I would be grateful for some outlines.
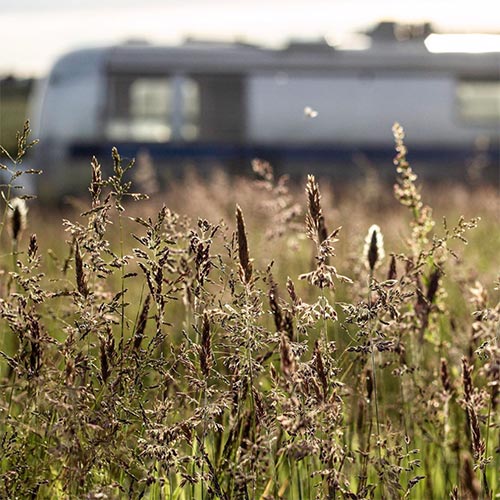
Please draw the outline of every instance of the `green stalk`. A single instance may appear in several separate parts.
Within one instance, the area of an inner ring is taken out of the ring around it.
[[[247,360],[249,373],[248,382],[250,397],[250,413],[252,434],[252,438],[255,439],[256,432],[255,411],[255,402],[253,392],[254,382],[254,378],[252,356],[252,352],[249,346],[249,338],[245,339],[245,353]],[[247,337],[250,326],[248,311],[246,309],[245,314],[245,330]],[[255,484],[255,480],[253,479],[255,470],[253,460],[252,462],[252,486],[253,496],[255,496],[256,485]],[[245,305],[249,304],[249,284],[245,282]]]
[[[377,383],[376,368],[374,354],[373,329],[371,323],[371,317],[370,319],[370,342],[371,360],[373,379],[374,398],[376,415],[377,435],[378,441],[380,441],[380,423],[378,401],[378,392]],[[370,271],[368,286],[368,304],[370,307],[371,301],[371,282],[373,278],[373,270]],[[380,446],[377,446],[379,454],[379,458],[381,459],[381,455]]]
[[[123,346],[124,330],[124,319],[125,301],[124,297],[125,283],[124,284],[125,269],[123,259],[124,255],[123,238],[123,223],[121,214],[120,210],[118,215],[119,219],[120,244],[121,274],[121,309],[120,334],[120,342]]]
[[[379,406],[378,401],[378,391],[376,369],[374,353],[373,331],[373,327],[371,317],[370,320],[370,326],[369,330],[371,353],[371,360],[373,379],[373,391],[375,411],[376,415],[377,437],[377,447],[380,464],[382,461],[382,456],[380,442],[381,438],[380,425]],[[371,283],[373,279],[373,271],[374,270],[370,269],[368,285],[368,305],[370,308],[372,296],[371,291]],[[384,497],[383,475],[380,484],[382,492],[382,497]]]

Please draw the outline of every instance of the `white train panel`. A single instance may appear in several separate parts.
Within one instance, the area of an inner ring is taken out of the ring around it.
[[[346,76],[326,76],[318,77],[271,75],[250,77],[248,82],[247,135],[252,141],[268,143],[278,141],[282,142],[356,144],[376,144],[391,143],[390,129],[395,121],[403,122],[411,144],[457,144],[473,140],[481,132],[474,127],[461,126],[456,107],[456,81],[449,76],[379,76],[363,78]],[[308,118],[303,112],[308,105],[319,113],[315,118]]]

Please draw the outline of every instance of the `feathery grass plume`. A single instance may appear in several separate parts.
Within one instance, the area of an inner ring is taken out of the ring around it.
[[[452,395],[454,391],[453,392],[453,388],[449,375],[448,366],[447,362],[445,358],[441,358],[440,363],[440,376],[441,382],[445,391],[448,395]]]
[[[474,460],[479,461],[482,459],[485,452],[485,444],[481,437],[480,427],[473,396],[473,384],[471,375],[472,371],[472,367],[468,363],[467,359],[464,355],[462,358],[462,376],[464,391],[464,397],[465,407],[469,422],[471,434],[471,443]]]
[[[396,259],[394,254],[392,254],[391,257],[388,274],[387,276],[387,280],[393,280],[397,279],[397,274]]]
[[[252,277],[252,263],[249,254],[245,224],[242,211],[239,205],[236,205],[237,236],[239,261],[240,263],[240,275],[245,284],[250,284]]]
[[[328,387],[328,381],[321,353],[320,344],[317,338],[315,342],[314,353],[314,366],[321,384],[323,392],[323,397],[325,401],[327,397]]]
[[[321,289],[328,288],[335,291],[335,280],[346,283],[352,283],[351,279],[338,273],[335,266],[329,265],[330,257],[335,256],[334,243],[338,241],[337,236],[341,229],[340,226],[325,238],[318,246],[315,258],[316,268],[311,272],[299,275],[299,279],[308,281],[311,285],[316,286]],[[321,300],[316,304],[324,311],[324,303],[322,306],[319,302],[325,302]],[[330,311],[334,312],[333,308],[329,307]],[[335,313],[332,317],[336,317]]]
[[[306,189],[308,211],[306,215],[306,233],[309,238],[315,242],[318,246],[327,239],[328,235],[321,206],[321,195],[319,190],[319,186],[313,175],[308,175]]]
[[[189,245],[190,253],[194,253],[194,261],[196,272],[196,283],[193,290],[194,294],[198,296],[205,283],[208,278],[213,265],[210,254],[210,250],[213,240],[219,229],[219,225],[214,226],[204,219],[198,219],[198,227],[201,234],[192,234]]]
[[[306,192],[308,200],[308,209],[306,215],[306,236],[316,243],[316,254],[314,258],[316,268],[311,272],[299,275],[299,279],[308,281],[311,285],[316,286],[322,289],[327,288],[335,290],[334,278],[344,282],[351,282],[349,278],[338,274],[336,268],[330,265],[330,258],[335,256],[334,242],[338,241],[337,236],[342,228],[340,226],[329,234],[327,233],[320,203],[321,197],[318,184],[313,176],[309,174],[306,188]]]
[[[302,303],[302,301],[296,292],[294,283],[290,277],[287,277],[287,281],[286,286],[294,308],[298,306]]]
[[[365,265],[369,268],[371,272],[378,266],[385,257],[383,237],[379,226],[375,224],[369,228],[365,241],[363,253]]]
[[[269,163],[259,159],[254,159],[252,162],[252,168],[254,172],[259,178],[253,183],[258,189],[266,193],[265,199],[261,205],[266,214],[270,224],[266,231],[266,237],[272,240],[283,236],[289,231],[294,234],[303,227],[297,220],[302,213],[300,205],[295,202],[290,190],[288,183],[289,179],[288,175],[281,175],[276,180],[272,167]]]
[[[148,318],[151,297],[148,293],[145,300],[138,320],[136,329],[134,333],[133,340],[133,347],[136,351],[139,349],[143,338]]]
[[[419,275],[416,276],[416,284],[417,300],[415,310],[420,321],[420,340],[422,340],[424,332],[429,323],[429,318],[439,285],[439,281],[442,274],[441,270],[435,266],[428,279],[427,291],[424,295],[423,288]]]
[[[439,285],[439,281],[442,274],[441,270],[436,267],[432,272],[429,278],[428,286],[427,291],[426,298],[429,304],[433,304]]]
[[[8,203],[7,215],[8,225],[8,229],[11,236],[14,241],[18,241],[22,233],[27,225],[27,216],[28,210],[25,200],[17,197],[12,199]]]
[[[274,180],[274,174],[273,169],[268,162],[258,158],[254,158],[251,162],[252,169],[254,173],[255,173],[259,176],[266,181],[271,182]],[[270,186],[269,189],[273,189]]]
[[[40,337],[40,323],[36,317],[29,317],[28,320],[29,337],[30,347],[30,355],[29,359],[30,375],[35,377],[39,375],[42,363],[42,355]]]
[[[417,176],[413,171],[407,160],[407,149],[404,142],[405,134],[402,126],[396,122],[392,129],[397,153],[394,162],[397,168],[398,177],[397,182],[394,186],[394,192],[395,196],[401,204],[410,208],[413,218],[411,225],[412,229],[412,236],[411,243],[416,255],[421,249],[422,245],[428,242],[428,235],[433,228],[435,223],[432,217],[432,209],[428,206],[423,204],[421,195],[419,189],[416,184]]]
[[[75,269],[77,288],[78,291],[82,296],[87,297],[89,293],[89,290],[87,284],[87,279],[83,267],[83,262],[80,250],[80,246],[78,240],[75,240]]]
[[[462,378],[464,390],[464,397],[466,401],[471,401],[473,393],[473,386],[471,374],[472,370],[465,356],[461,357],[462,367]]]
[[[38,249],[37,237],[35,233],[30,236],[30,240],[28,248],[28,258],[30,262],[34,261],[37,255]]]
[[[100,197],[102,186],[102,173],[101,166],[97,160],[95,156],[93,156],[91,162],[92,175],[92,179],[89,188],[92,198],[92,206],[95,207],[100,204]]]
[[[200,360],[200,364],[201,370],[206,379],[208,378],[212,364],[211,336],[210,331],[210,324],[208,315],[206,311],[203,313],[202,328],[201,337]]]
[[[277,285],[271,277],[270,280],[270,287],[268,295],[269,299],[270,308],[273,315],[276,331],[278,332],[283,330],[283,326],[284,320],[281,308],[278,302],[278,290]]]
[[[366,370],[365,380],[366,392],[366,398],[369,404],[371,402],[374,386],[374,381],[372,369],[368,368]]]
[[[29,143],[29,135],[31,134],[30,121],[26,120],[23,127],[23,130],[16,133],[17,143],[17,156],[15,159],[15,163],[20,163],[20,161],[25,155],[27,151],[39,142],[37,138]],[[36,173],[39,171],[33,171]]]
[[[449,499],[452,500],[460,500],[459,495],[459,491],[457,485],[453,486],[451,493],[450,491]]]
[[[281,333],[280,347],[280,351],[281,369],[286,378],[290,379],[296,371],[297,367],[296,363],[288,338],[284,332]]]
[[[282,328],[283,330],[287,335],[290,341],[294,341],[294,332],[293,317],[289,310],[285,310],[284,312],[284,316],[282,322]]]
[[[407,149],[404,142],[405,134],[403,127],[397,122],[393,125],[392,130],[395,142],[395,148],[397,153],[393,163],[396,165],[399,176],[398,183],[394,185],[394,190],[396,197],[402,204],[411,208],[414,210],[414,215],[417,216],[423,205],[419,191],[415,184],[417,176],[413,171],[407,159]]]
[[[106,341],[104,338],[100,338],[100,354],[101,374],[102,380],[105,385],[108,379],[110,374],[109,365],[108,355]]]

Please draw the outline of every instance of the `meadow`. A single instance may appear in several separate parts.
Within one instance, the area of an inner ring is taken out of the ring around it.
[[[272,166],[261,160],[253,161],[253,177],[237,178],[216,171],[210,178],[189,174],[160,192],[148,158],[130,164],[112,150],[113,172],[106,177],[97,158],[89,159],[89,192],[63,211],[23,197],[13,184],[39,172],[21,170],[23,157],[31,147],[28,124],[18,136],[16,153],[2,149],[0,162],[8,180],[3,189],[0,276],[0,498],[297,499],[479,499],[498,498],[499,455],[500,303],[498,192],[493,186],[464,187],[453,184],[422,188],[408,161],[403,128],[395,123],[394,186],[389,186],[372,176],[353,185],[337,187],[309,175],[300,188],[273,174]]]

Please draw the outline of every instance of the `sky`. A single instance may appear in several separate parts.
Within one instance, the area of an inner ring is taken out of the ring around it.
[[[43,76],[58,57],[71,49],[120,43],[128,39],[142,39],[152,43],[169,44],[181,43],[186,37],[222,40],[238,40],[269,46],[279,46],[291,39],[314,39],[324,36],[344,41],[349,34],[364,31],[381,20],[396,20],[402,22],[431,22],[441,32],[500,32],[499,0],[269,0],[29,0],[0,0],[0,75],[13,74],[20,76]]]

